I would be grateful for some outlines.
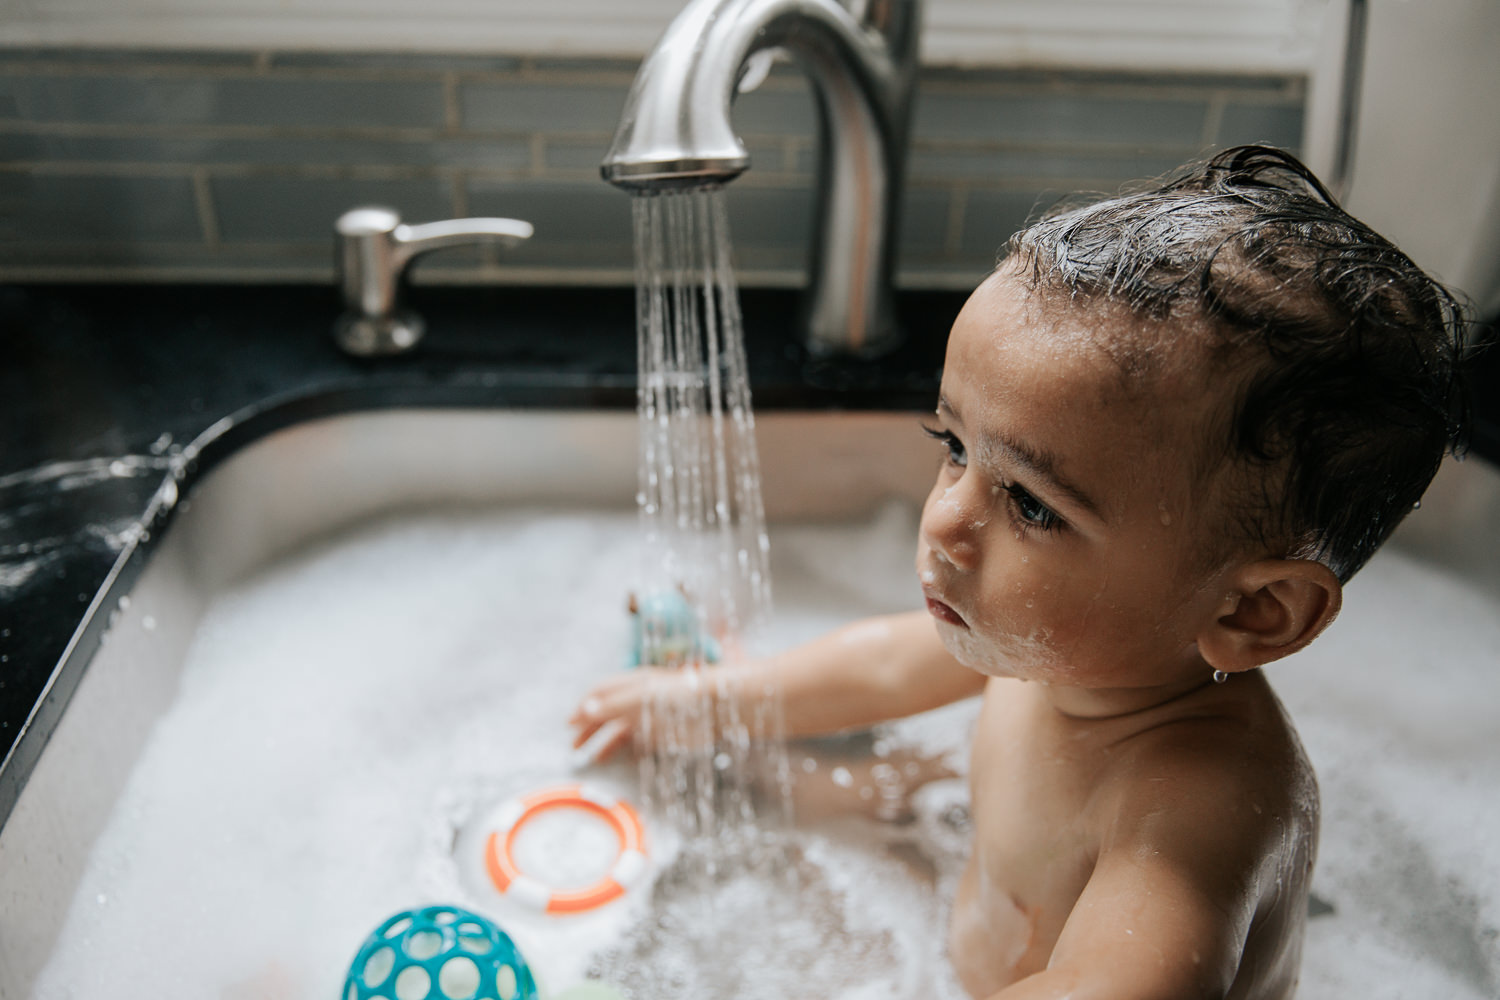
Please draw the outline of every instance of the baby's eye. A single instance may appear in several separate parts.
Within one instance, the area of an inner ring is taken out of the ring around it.
[[[1046,530],[1051,530],[1059,523],[1059,517],[1053,511],[1018,484],[1011,484],[1005,487],[1012,499],[1012,503],[1018,517],[1027,524]]]
[[[966,452],[963,444],[952,432],[924,425],[923,430],[930,437],[943,443],[947,452],[946,458],[956,466],[965,467],[967,463]]]

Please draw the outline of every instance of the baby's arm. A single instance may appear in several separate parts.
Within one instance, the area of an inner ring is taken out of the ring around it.
[[[1249,912],[1227,912],[1217,901],[1177,873],[1138,859],[1111,858],[1100,863],[1069,917],[1045,970],[1027,977],[993,995],[989,1000],[1215,1000],[1226,997],[1238,967],[1244,928],[1249,924]]]
[[[1163,770],[1126,765],[1119,779],[1100,791],[1115,803],[1105,806],[1100,853],[1083,891],[1071,909],[1045,969],[998,992],[989,1000],[1204,1000],[1228,996],[1282,996],[1286,991],[1276,985],[1288,975],[1285,951],[1270,940],[1286,932],[1285,916],[1306,905],[1287,869],[1306,860],[1296,842],[1307,833],[1295,818],[1277,815],[1276,796],[1256,787],[1258,779],[1245,780],[1245,772],[1262,764],[1253,760],[1230,767],[1219,761],[1188,760],[1181,766]]]
[[[928,615],[923,611],[864,620],[766,659],[707,668],[701,678],[692,671],[643,668],[616,675],[591,690],[569,720],[575,728],[575,746],[581,746],[607,725],[614,729],[595,755],[604,759],[632,738],[647,698],[689,694],[700,683],[710,683],[711,690],[730,684],[742,699],[755,699],[780,691],[788,736],[808,736],[861,727],[938,707],[982,692],[985,677],[959,664],[944,648]]]

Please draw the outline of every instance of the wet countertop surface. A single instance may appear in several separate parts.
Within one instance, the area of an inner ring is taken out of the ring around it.
[[[0,802],[12,802],[67,694],[49,682],[65,659],[92,656],[114,603],[149,560],[152,535],[165,526],[175,505],[215,463],[250,441],[292,423],[342,412],[390,407],[633,407],[636,356],[632,289],[414,288],[407,303],[428,319],[428,336],[406,357],[372,360],[347,358],[328,336],[339,307],[332,289],[307,286],[0,286],[0,690]],[[745,289],[742,295],[752,392],[757,409],[929,409],[934,405],[946,332],[965,296],[950,292],[904,292],[897,304],[907,341],[879,361],[825,362],[810,358],[795,340],[798,295],[790,291]]]

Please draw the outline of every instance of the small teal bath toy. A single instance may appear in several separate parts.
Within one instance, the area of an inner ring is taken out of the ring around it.
[[[674,667],[694,662],[715,663],[720,659],[719,644],[701,629],[696,610],[686,595],[679,588],[648,591],[644,596],[630,595],[628,607],[632,617],[632,642],[626,658],[626,668],[635,668],[644,664]]]
[[[342,1000],[423,1000],[427,998],[449,998],[453,1000],[538,1000],[538,989],[532,972],[508,935],[490,920],[464,909],[449,905],[436,905],[401,911],[385,921],[368,937],[350,965]]]

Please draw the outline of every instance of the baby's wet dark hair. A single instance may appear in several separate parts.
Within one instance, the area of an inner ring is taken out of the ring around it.
[[[1343,581],[1361,567],[1420,499],[1447,451],[1461,452],[1468,405],[1460,372],[1467,326],[1461,304],[1390,242],[1347,213],[1305,165],[1285,151],[1260,146],[1231,148],[1148,190],[1055,211],[1011,238],[1005,258],[1035,291],[1081,304],[1128,310],[1135,321],[1169,332],[1174,328],[1208,330],[1202,362],[1245,373],[1229,381],[1237,393],[1215,455],[1262,469],[1257,488],[1242,490],[1238,520],[1252,537],[1290,555],[1321,560]]]

